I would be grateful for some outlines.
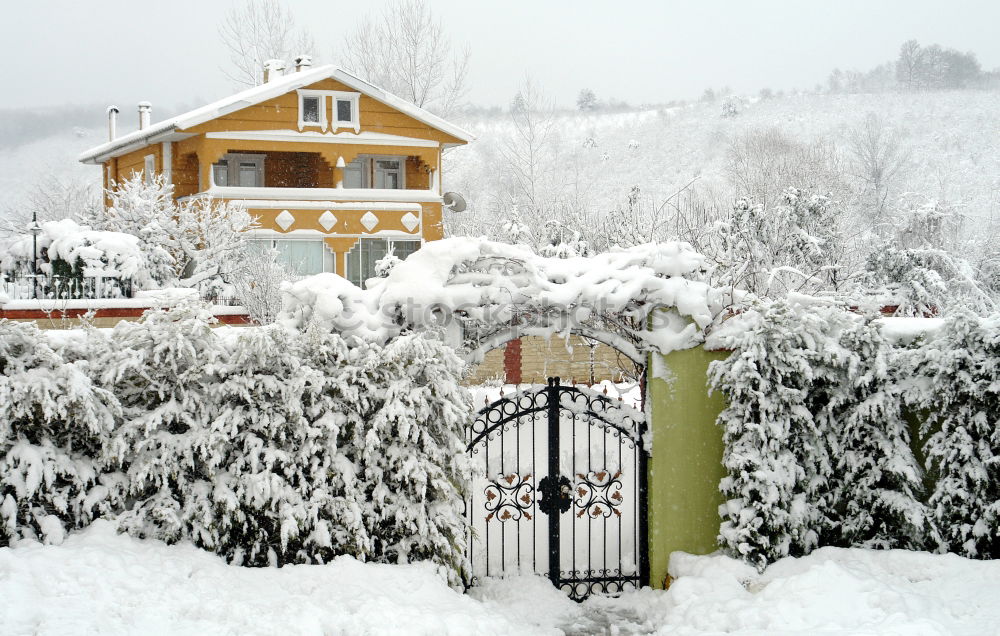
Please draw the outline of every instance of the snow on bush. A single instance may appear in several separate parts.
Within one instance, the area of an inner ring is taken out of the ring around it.
[[[246,242],[246,230],[256,227],[256,221],[240,202],[219,201],[206,197],[193,197],[174,201],[172,186],[160,175],[156,175],[148,182],[143,174],[138,173],[108,192],[110,207],[97,206],[80,217],[84,222],[96,229],[114,231],[135,236],[149,275],[149,281],[142,281],[143,286],[167,287],[178,286],[199,286],[206,296],[219,295],[227,285]]]
[[[471,416],[471,396],[453,380],[463,373],[465,365],[454,352],[436,341],[420,335],[404,335],[390,342],[366,371],[385,389],[379,393],[377,408],[368,416],[361,463],[364,467],[366,498],[372,503],[365,516],[374,542],[374,558],[381,561],[405,563],[410,560],[439,560],[450,572],[457,573],[464,569],[466,475],[471,471],[464,435],[465,427]]]
[[[118,514],[120,527],[134,535],[171,541],[189,540],[236,563],[254,566],[327,562],[341,553],[381,562],[433,561],[456,584],[462,571],[463,501],[468,473],[463,444],[469,399],[457,383],[463,364],[446,345],[423,335],[406,335],[389,344],[348,343],[338,335],[318,331],[290,332],[279,326],[213,331],[213,318],[203,305],[189,304],[168,311],[152,310],[138,323],[121,323],[107,336],[92,329],[63,354],[50,348],[37,329],[0,321],[0,450],[1,539],[38,535],[60,541],[65,528],[79,528],[98,516]]]
[[[0,547],[17,538],[36,537],[48,543],[60,543],[68,530],[79,528],[121,504],[122,479],[105,468],[105,454],[113,429],[122,414],[114,395],[92,382],[93,363],[83,360],[68,361],[52,348],[34,324],[23,324],[0,320]]]
[[[762,569],[768,563],[785,556],[798,556],[809,552],[826,532],[830,523],[820,502],[827,493],[832,472],[831,442],[810,390],[831,383],[828,360],[844,355],[842,349],[825,347],[829,342],[822,317],[776,301],[742,320],[744,329],[730,337],[726,345],[734,351],[726,360],[713,362],[709,370],[712,387],[725,393],[729,404],[717,419],[724,430],[724,464],[728,473],[719,486],[726,499],[719,541],[729,552]]]
[[[138,237],[120,232],[94,230],[71,219],[40,223],[42,230],[37,237],[37,256],[42,260],[41,271],[53,274],[52,263],[63,262],[64,273],[83,276],[99,276],[141,280],[147,275],[146,261],[141,252]],[[0,269],[7,272],[20,270],[30,271],[35,247],[31,236],[24,236],[10,243],[6,248],[0,260]]]
[[[905,375],[901,359],[876,327],[863,318],[833,307],[806,307],[784,301],[768,303],[734,320],[735,325],[716,337],[718,343],[734,351],[728,359],[711,364],[712,387],[726,394],[729,404],[718,419],[724,428],[726,477],[719,485],[728,502],[723,507],[719,541],[729,552],[760,568],[780,557],[804,555],[820,544],[921,549],[932,532],[922,500],[924,475],[914,455],[902,386]]]
[[[960,313],[947,320],[942,330],[916,353],[915,376],[924,381],[912,392],[914,404],[928,414],[921,431],[928,436],[924,446],[929,471],[935,482],[928,503],[945,549],[970,557],[992,559],[1000,558],[1000,376],[1000,319],[995,316],[986,320],[967,313]]]

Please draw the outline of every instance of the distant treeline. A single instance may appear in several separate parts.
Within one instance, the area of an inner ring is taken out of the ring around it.
[[[964,52],[934,44],[922,46],[915,40],[910,40],[902,44],[897,58],[877,66],[867,71],[834,69],[827,81],[827,91],[834,93],[865,93],[895,91],[924,91],[966,89],[1000,89],[1000,68],[984,72],[974,52]]]

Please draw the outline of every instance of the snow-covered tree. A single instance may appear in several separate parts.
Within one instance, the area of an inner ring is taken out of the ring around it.
[[[340,553],[364,556],[367,546],[358,499],[363,489],[357,482],[352,443],[357,418],[352,418],[351,405],[333,390],[343,384],[347,349],[342,339],[332,336],[312,344],[320,346],[330,363],[326,369],[306,364],[300,337],[274,326],[244,331],[231,340],[224,361],[212,368],[209,398],[217,413],[209,425],[215,433],[212,446],[199,449],[204,482],[195,486],[185,510],[189,533],[197,542],[239,564],[254,565],[326,562]]]
[[[129,479],[130,495],[137,500],[135,506],[122,516],[122,526],[141,537],[149,536],[172,542],[188,537],[185,518],[194,492],[203,487],[206,456],[225,441],[226,433],[210,426],[218,412],[212,401],[209,384],[222,353],[211,326],[214,319],[205,306],[193,304],[168,310],[150,310],[139,323],[119,322],[110,336],[115,345],[102,361],[102,383],[119,398],[124,412],[124,421],[115,433],[112,450],[123,464]]]
[[[941,332],[924,346],[915,368],[915,376],[927,380],[923,390],[914,391],[914,403],[928,414],[922,432],[927,437],[924,447],[928,471],[934,485],[928,500],[932,518],[941,536],[943,548],[973,558],[1000,559],[1000,427],[997,422],[1000,411],[1000,329],[997,318],[984,319],[967,312],[958,312],[947,323]]]
[[[914,455],[910,424],[906,418],[902,385],[910,366],[904,362],[910,351],[894,351],[875,325],[866,320],[856,320],[840,333],[840,344],[848,352],[831,409],[830,425],[838,441],[832,484],[832,506],[837,526],[831,541],[848,547],[924,549],[929,532],[927,510],[924,504],[923,470]]]
[[[830,393],[836,382],[836,369],[845,354],[829,334],[830,326],[823,314],[783,302],[770,302],[741,318],[746,326],[726,340],[733,353],[725,360],[713,362],[710,368],[710,385],[726,394],[728,405],[717,420],[724,429],[725,448],[723,462],[728,474],[719,486],[727,500],[721,512],[720,542],[728,552],[760,568],[781,557],[806,554],[833,526],[826,507],[833,468],[831,453],[833,442],[828,425]]]
[[[373,558],[382,561],[403,563],[416,560],[431,560],[444,568],[453,584],[459,582],[465,559],[463,544],[465,525],[463,503],[470,471],[464,440],[464,427],[469,417],[470,398],[458,383],[464,364],[452,350],[433,338],[423,335],[403,335],[371,356],[366,373],[375,378],[380,389],[374,411],[366,415],[362,459],[367,496],[370,501],[365,520],[373,542]]]
[[[246,242],[243,248],[236,253],[232,266],[233,270],[228,275],[235,296],[256,324],[265,325],[273,323],[282,306],[281,289],[282,283],[300,278],[281,259],[276,249],[259,249],[251,242]]]
[[[91,382],[91,374],[97,362],[80,359],[69,362],[49,345],[46,337],[35,325],[0,321],[0,546],[6,546],[12,539],[34,537],[48,543],[60,543],[69,530],[81,528],[97,517],[114,512],[122,503],[122,479],[108,470],[105,451],[121,412],[114,395]]]
[[[765,207],[745,199],[738,201],[729,216],[716,224],[710,253],[719,264],[716,275],[719,284],[748,290],[763,297],[777,297],[792,291],[809,292],[839,288],[848,276],[842,269],[843,239],[838,220],[838,210],[827,197],[803,192],[795,188],[788,188],[781,195],[780,203]]]
[[[139,237],[141,249],[150,278],[150,283],[156,286],[173,286],[183,271],[185,264],[182,249],[175,236],[175,208],[172,196],[172,188],[160,174],[147,181],[140,173],[121,183],[114,190],[109,190],[110,204],[107,208],[103,206],[95,206],[81,212],[78,216],[79,221],[95,230],[120,232]]]
[[[220,201],[207,197],[196,197],[180,202],[174,202],[171,185],[159,174],[148,178],[139,172],[107,192],[112,204],[108,208],[98,207],[81,216],[81,221],[95,229],[121,232],[139,237],[140,245],[153,284],[163,287],[180,285],[198,287],[205,296],[220,295],[234,272],[239,253],[246,241],[245,231],[254,227],[256,222],[239,202]]]

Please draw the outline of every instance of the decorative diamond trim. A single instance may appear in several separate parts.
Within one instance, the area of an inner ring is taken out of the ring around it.
[[[419,223],[419,219],[416,215],[411,212],[407,212],[402,218],[401,221],[404,226],[409,232],[413,232]]]
[[[329,232],[332,227],[336,224],[337,220],[336,216],[331,213],[333,212],[326,210],[319,218],[319,224],[323,227],[325,231]]]
[[[370,211],[367,211],[360,219],[363,226],[370,232],[378,225],[379,221],[378,217]]]
[[[278,214],[275,220],[276,222],[283,231],[287,230],[295,221],[295,217],[287,210],[283,210],[280,214]]]

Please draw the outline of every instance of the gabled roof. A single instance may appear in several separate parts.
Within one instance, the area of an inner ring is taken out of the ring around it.
[[[122,155],[152,143],[177,140],[191,136],[183,131],[225,115],[266,101],[326,79],[333,79],[344,84],[433,128],[467,142],[475,139],[471,133],[433,114],[371,84],[334,65],[322,65],[306,71],[289,73],[269,82],[243,91],[196,109],[122,136],[86,151],[78,157],[81,162],[91,164],[100,163],[110,158]]]

